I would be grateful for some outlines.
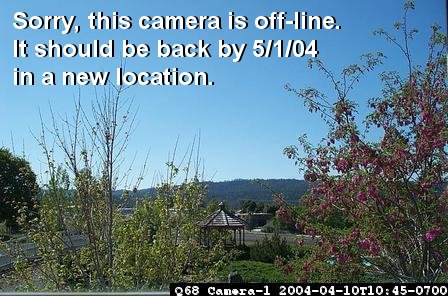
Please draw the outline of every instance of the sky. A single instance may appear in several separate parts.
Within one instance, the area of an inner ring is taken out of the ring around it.
[[[349,64],[357,63],[361,54],[381,50],[387,57],[384,64],[361,80],[351,97],[360,105],[360,115],[365,115],[368,98],[380,95],[381,85],[378,79],[378,72],[389,70],[406,71],[405,59],[398,49],[383,39],[372,34],[375,29],[383,28],[400,36],[393,28],[393,23],[403,17],[403,1],[371,0],[305,0],[301,1],[247,0],[188,1],[180,0],[154,1],[133,0],[123,1],[71,1],[42,0],[38,1],[3,1],[0,13],[0,35],[2,39],[0,47],[0,145],[25,155],[38,175],[42,175],[45,166],[42,152],[32,134],[39,134],[40,113],[47,124],[50,119],[49,105],[57,113],[63,116],[73,114],[73,101],[79,92],[83,106],[89,106],[100,86],[41,86],[38,74],[44,71],[59,73],[66,71],[115,71],[122,61],[118,50],[115,58],[35,58],[31,52],[28,58],[13,58],[13,40],[27,40],[31,46],[53,39],[59,43],[88,43],[96,39],[106,41],[113,38],[119,46],[124,38],[133,43],[147,43],[151,45],[151,56],[147,58],[130,58],[126,60],[126,70],[153,72],[175,67],[182,71],[206,71],[215,85],[211,86],[133,86],[126,91],[125,96],[133,99],[137,112],[135,129],[128,147],[126,160],[134,159],[134,170],[138,171],[149,150],[149,168],[142,187],[152,186],[155,175],[165,171],[165,164],[178,139],[178,161],[199,134],[201,139],[200,153],[205,169],[205,178],[217,181],[244,178],[303,178],[298,168],[281,153],[286,146],[296,144],[299,136],[305,133],[314,144],[326,135],[326,128],[318,115],[309,113],[300,100],[284,90],[285,83],[300,88],[311,86],[326,92],[330,98],[335,97],[324,75],[306,67],[308,57],[294,58],[255,58],[252,54],[253,41],[258,39],[279,40],[302,39],[307,42],[314,39],[318,42],[319,57],[336,73]],[[115,11],[122,15],[131,16],[134,21],[141,16],[171,15],[194,16],[206,15],[221,16],[223,30],[140,30],[135,24],[131,30],[88,30],[88,14],[100,11],[109,16]],[[427,43],[431,25],[438,22],[446,32],[446,4],[444,0],[416,0],[416,9],[409,14],[409,26],[419,28],[419,33],[411,44],[412,56],[415,63],[424,63],[427,53]],[[257,30],[253,20],[258,16],[267,16],[280,11],[287,12],[288,19],[296,11],[306,11],[309,15],[334,16],[341,30]],[[80,33],[63,35],[59,30],[16,30],[13,26],[15,13],[20,11],[33,16],[57,15],[77,15],[76,24],[81,27]],[[158,39],[171,43],[197,43],[200,38],[211,44],[212,58],[177,58],[157,59],[155,52]],[[246,43],[248,47],[241,62],[235,63],[230,59],[217,58],[217,42],[220,38],[233,43]],[[36,73],[36,86],[13,86],[13,71],[15,67]],[[246,30],[227,30],[227,16],[230,11],[250,19]]]

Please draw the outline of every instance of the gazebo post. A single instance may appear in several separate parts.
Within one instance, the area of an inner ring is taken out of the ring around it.
[[[245,228],[243,228],[243,245],[245,245]]]
[[[208,228],[206,231],[207,235],[206,236],[206,242],[207,240],[206,244],[208,249],[210,249],[210,233]]]
[[[201,245],[205,245],[205,228],[201,228],[200,237]]]
[[[242,242],[241,239],[241,229],[239,229],[239,245],[240,247]]]

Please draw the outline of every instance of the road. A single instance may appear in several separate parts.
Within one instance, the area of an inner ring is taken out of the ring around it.
[[[34,259],[38,258],[38,248],[34,243],[30,242],[22,242],[15,240],[8,243],[13,244],[17,244],[17,246],[20,246],[21,250],[17,250],[30,259]],[[78,248],[86,244],[86,238],[82,235],[73,235],[69,238],[65,238],[64,241],[67,248]],[[0,251],[0,273],[8,269],[10,269],[14,262],[8,254],[5,254]]]
[[[303,239],[304,243],[304,245],[313,245],[317,242],[318,238],[314,238],[314,240],[311,236],[303,235],[298,235],[292,234],[283,233],[279,234],[282,239],[285,238],[289,245],[290,244],[297,244],[299,239]],[[265,236],[271,237],[274,233],[266,233],[254,231],[245,231],[245,241],[246,245],[254,245],[257,241],[261,242]]]
[[[318,238],[312,238],[311,236],[301,235],[288,234],[280,234],[280,237],[285,239],[290,244],[297,244],[299,239],[303,239],[305,245],[312,245],[316,243]],[[254,231],[245,231],[245,242],[248,246],[255,245],[257,241],[261,242],[265,236],[271,237],[274,234],[270,233],[265,233]],[[37,246],[33,243],[29,242],[23,242],[19,244],[23,253],[27,258],[34,259],[38,258],[38,250]],[[71,246],[73,248],[78,248],[86,244],[87,240],[83,235],[71,235],[71,241],[66,237],[65,242],[68,249]],[[11,257],[4,253],[0,252],[0,273],[6,270],[10,269],[14,261]]]

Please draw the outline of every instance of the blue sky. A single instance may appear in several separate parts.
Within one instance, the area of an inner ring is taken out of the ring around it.
[[[150,147],[149,165],[150,169],[143,185],[149,186],[155,174],[164,170],[164,164],[178,137],[180,142],[179,151],[184,151],[200,130],[201,136],[201,155],[205,163],[206,175],[216,181],[240,178],[302,178],[293,162],[282,155],[283,148],[296,142],[298,136],[305,133],[315,142],[325,135],[325,127],[316,114],[309,114],[301,102],[283,89],[283,85],[288,82],[297,88],[312,86],[328,91],[328,84],[323,75],[306,68],[306,58],[279,59],[275,57],[267,59],[255,59],[250,52],[254,39],[291,39],[318,40],[319,56],[336,72],[346,65],[358,62],[358,57],[363,53],[382,50],[388,58],[378,70],[405,69],[405,61],[397,49],[383,39],[372,35],[372,31],[380,27],[393,31],[392,24],[402,17],[403,1],[378,0],[374,1],[345,0],[337,1],[328,0],[280,1],[269,0],[249,1],[220,0],[216,1],[140,1],[136,0],[120,1],[55,1],[43,0],[38,1],[3,1],[0,13],[1,57],[0,94],[0,146],[12,147],[12,137],[16,153],[21,153],[24,145],[26,155],[37,173],[43,171],[42,154],[31,134],[39,132],[39,108],[47,121],[49,105],[58,113],[65,114],[72,112],[73,98],[80,89],[82,102],[88,105],[94,93],[92,85],[82,88],[63,86],[44,87],[39,85],[24,87],[12,86],[13,67],[38,73],[44,71],[112,71],[120,65],[120,56],[113,59],[38,59],[31,56],[26,59],[13,59],[13,39],[25,39],[32,45],[52,39],[60,43],[85,43],[97,39],[103,40],[114,39],[120,45],[122,38],[134,43],[149,43],[154,49],[158,38],[173,43],[193,43],[203,39],[212,44],[212,58],[157,59],[154,55],[146,59],[132,58],[127,60],[127,69],[131,71],[162,71],[166,68],[178,67],[181,71],[207,71],[216,85],[210,87],[186,86],[170,87],[136,86],[129,89],[125,95],[134,98],[135,106],[139,108],[136,128],[128,149],[129,159],[137,152],[136,167],[142,162]],[[130,15],[135,20],[142,15],[216,15],[222,18],[223,30],[189,30],[171,31],[139,30],[136,25],[132,30],[101,31],[89,32],[87,18],[88,13],[100,11],[109,14],[116,10],[121,15]],[[333,15],[342,29],[334,31],[259,30],[254,28],[253,21],[257,15],[269,15],[274,11],[286,11],[289,15],[296,11],[305,11],[313,15]],[[425,59],[430,24],[437,23],[446,28],[446,5],[444,0],[418,0],[409,20],[411,26],[420,30],[412,46],[414,60],[421,64]],[[18,11],[24,11],[30,15],[75,15],[82,31],[78,34],[63,35],[53,30],[13,30],[13,14]],[[366,112],[367,99],[379,94],[381,86],[375,73],[371,73],[361,81],[352,97],[361,107],[361,113]],[[241,63],[234,63],[229,59],[219,59],[214,49],[219,38],[234,43],[248,43],[248,48]],[[249,17],[249,29],[237,31],[226,30],[228,11]]]

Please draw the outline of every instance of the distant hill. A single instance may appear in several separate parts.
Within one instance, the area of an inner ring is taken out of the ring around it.
[[[207,182],[209,199],[223,200],[232,205],[238,205],[241,200],[252,200],[258,202],[268,203],[273,201],[273,192],[283,194],[286,201],[293,203],[297,203],[302,195],[307,191],[307,184],[304,180],[286,179],[251,180],[244,180],[240,179],[238,180],[219,182]]]
[[[282,193],[285,199],[289,203],[297,203],[302,195],[307,191],[308,185],[306,181],[293,179],[269,179],[265,180],[259,179],[255,180],[237,179],[237,180],[217,182],[206,182],[208,193],[207,200],[213,199],[226,202],[230,206],[235,207],[239,206],[241,201],[246,200],[252,200],[258,202],[268,203],[273,202],[272,193]],[[155,196],[155,188],[149,188],[140,190],[133,196],[144,197]],[[117,191],[115,196],[118,201],[122,191]],[[128,202],[128,206],[133,206],[134,200],[130,199]]]

